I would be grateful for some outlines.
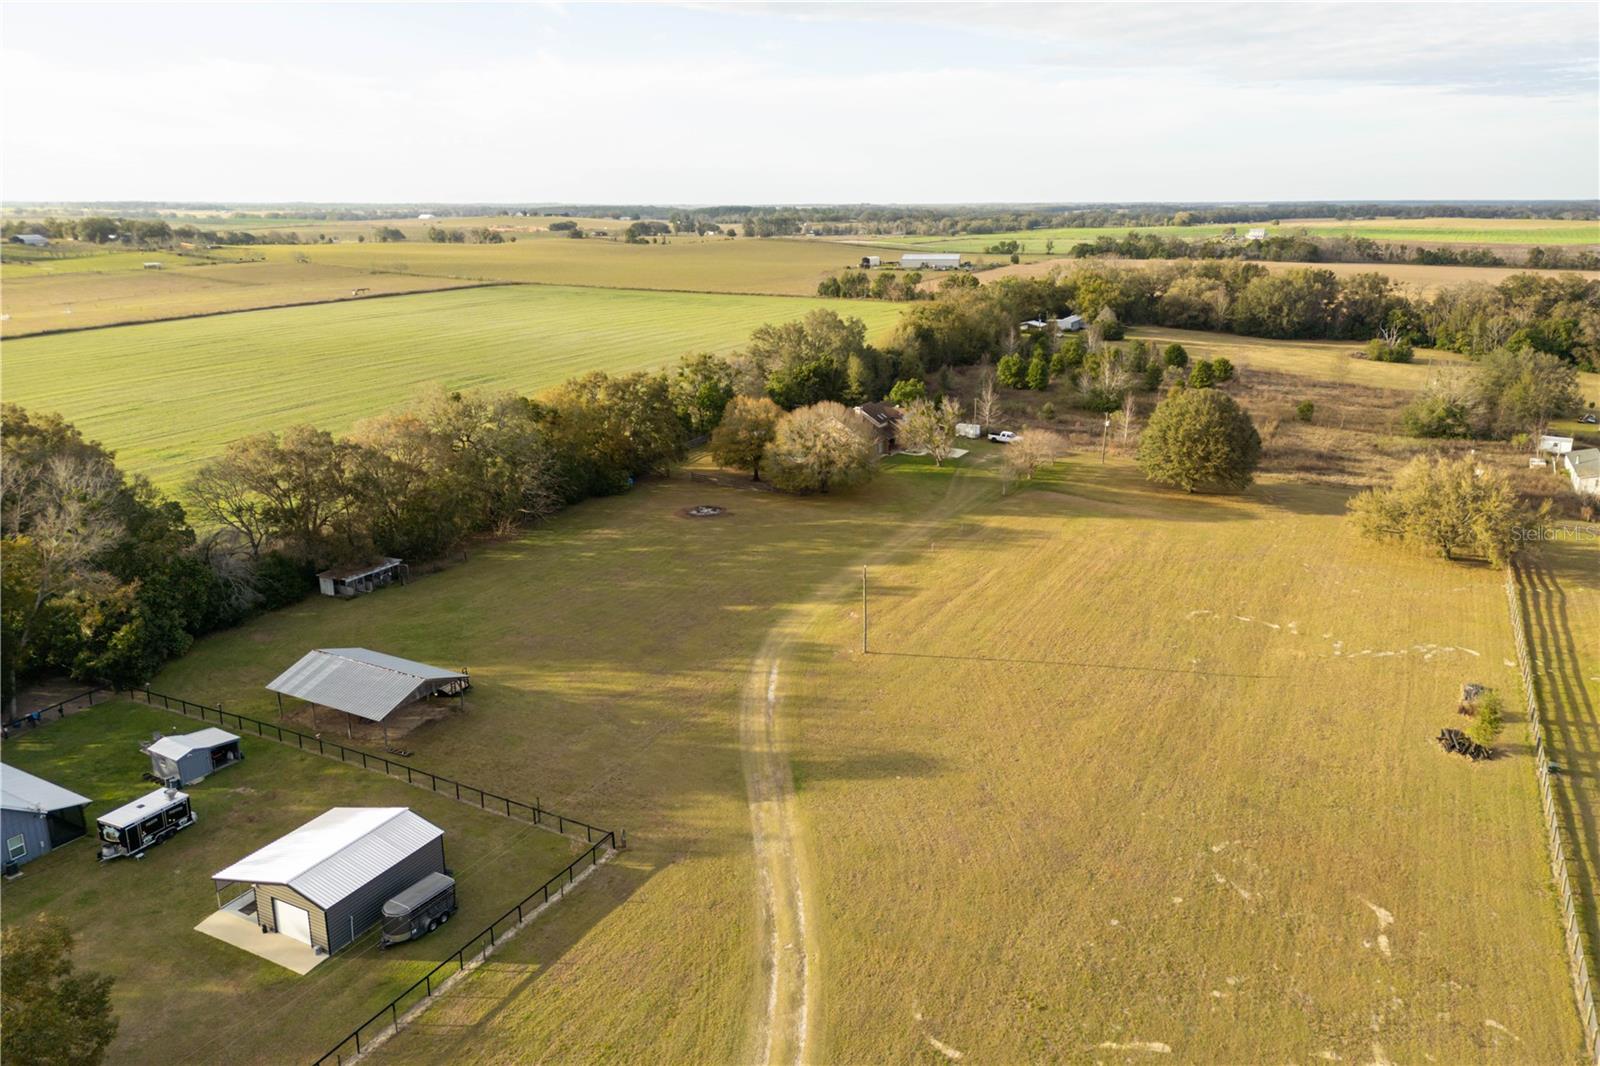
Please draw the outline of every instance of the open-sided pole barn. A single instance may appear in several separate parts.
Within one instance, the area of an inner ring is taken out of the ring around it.
[[[277,694],[281,712],[283,695],[302,700],[311,706],[315,726],[315,711],[320,705],[352,716],[383,725],[385,746],[388,742],[387,720],[398,708],[440,694],[461,698],[471,682],[467,674],[360,648],[336,648],[311,651],[265,687]],[[352,731],[347,717],[347,736]]]

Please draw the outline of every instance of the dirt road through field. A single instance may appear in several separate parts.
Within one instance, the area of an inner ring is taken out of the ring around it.
[[[785,1066],[807,1062],[807,1043],[815,1013],[816,953],[807,929],[814,929],[812,890],[789,757],[780,729],[784,654],[794,637],[818,609],[837,602],[856,580],[853,566],[834,581],[821,586],[809,601],[796,605],[769,632],[750,667],[740,704],[739,731],[761,895],[763,961],[767,983],[766,1004],[754,1043],[762,1066]],[[931,530],[982,494],[998,495],[998,482],[966,476],[996,461],[997,454],[977,454],[964,457],[941,500],[873,555],[884,558],[906,544],[928,537]]]
[[[799,856],[800,836],[795,824],[794,795],[790,764],[777,730],[781,654],[788,638],[782,625],[771,632],[752,666],[741,703],[740,735],[760,887],[768,987],[765,1017],[759,1039],[761,1062],[766,1065],[805,1062],[809,999],[807,986],[810,964],[806,914],[808,900]]]

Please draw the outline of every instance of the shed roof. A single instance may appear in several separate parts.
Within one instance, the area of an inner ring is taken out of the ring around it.
[[[337,580],[345,580],[374,574],[401,564],[402,559],[391,557],[384,557],[377,560],[364,563],[334,567],[318,573],[316,577]]]
[[[381,721],[399,707],[436,690],[441,683],[466,679],[466,675],[426,664],[360,648],[334,648],[311,651],[267,685],[268,690],[355,715],[373,721]]]
[[[931,252],[929,253],[903,253],[902,261],[909,259],[932,260],[941,261],[960,261],[961,253],[943,253]]]
[[[192,751],[200,749],[211,749],[240,740],[237,736],[220,729],[212,727],[181,735],[165,736],[148,745],[146,749],[149,753],[173,760],[177,760]]]
[[[96,818],[98,823],[120,829],[136,824],[165,809],[188,799],[187,794],[180,791],[160,788]]]
[[[286,885],[323,909],[331,907],[430,842],[443,836],[443,831],[407,808],[336,807],[213,875],[213,881]]]
[[[91,802],[88,798],[24,771],[7,765],[0,765],[0,806],[8,810],[43,813],[85,805]]]

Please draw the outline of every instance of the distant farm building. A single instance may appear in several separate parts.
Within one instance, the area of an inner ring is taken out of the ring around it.
[[[881,257],[873,255],[863,256],[860,260],[860,268],[864,269],[875,268],[881,266]]]
[[[909,253],[901,255],[900,266],[907,269],[931,269],[935,270],[958,269],[962,264],[961,254],[956,253]]]
[[[1255,241],[1266,240],[1269,232],[1264,228],[1258,227],[1249,229],[1246,234],[1246,240]]]
[[[163,263],[159,261],[147,261],[142,264],[144,270],[159,270],[163,269]]]
[[[882,402],[870,402],[854,408],[857,414],[867,421],[873,433],[879,455],[889,455],[898,448],[897,433],[905,413],[894,405]]]
[[[1568,472],[1573,490],[1581,496],[1600,498],[1600,449],[1588,448],[1567,453],[1562,460],[1564,469]]]
[[[207,728],[192,733],[158,737],[140,748],[151,759],[151,775],[171,787],[183,786],[199,782],[212,773],[243,759],[239,737],[218,728]]]
[[[377,561],[329,569],[318,574],[319,589],[323,595],[344,598],[357,596],[396,582],[404,583],[409,571],[401,559],[385,557]],[[357,294],[367,290],[356,290]]]
[[[0,765],[0,831],[5,843],[4,865],[8,868],[24,864],[86,833],[85,806],[90,802],[88,798],[14,767]]]
[[[51,242],[43,236],[35,234],[16,234],[9,238],[10,243],[35,247],[47,247]]]
[[[1081,316],[1074,314],[1054,319],[1033,319],[1022,322],[1020,328],[1025,332],[1041,332],[1052,326],[1056,332],[1074,332],[1081,331],[1086,328],[1086,323]]]
[[[219,899],[224,885],[243,884],[249,888],[220,909],[255,922],[263,933],[278,933],[308,946],[318,953],[330,954],[346,946],[381,919],[384,903],[431,874],[445,872],[444,831],[406,808],[335,807],[213,875]]]
[[[436,216],[431,213],[421,213],[416,217],[420,220],[433,220]]]
[[[311,651],[265,687],[278,695],[281,712],[283,695],[302,700],[313,707],[330,708],[354,717],[382,724],[398,709],[436,695],[461,696],[471,684],[466,672],[457,672],[361,648],[336,648]]]

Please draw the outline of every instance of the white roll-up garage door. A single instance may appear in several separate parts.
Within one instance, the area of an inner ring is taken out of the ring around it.
[[[308,945],[312,945],[309,913],[306,909],[295,906],[276,898],[273,902],[275,924],[278,932],[291,937]]]

